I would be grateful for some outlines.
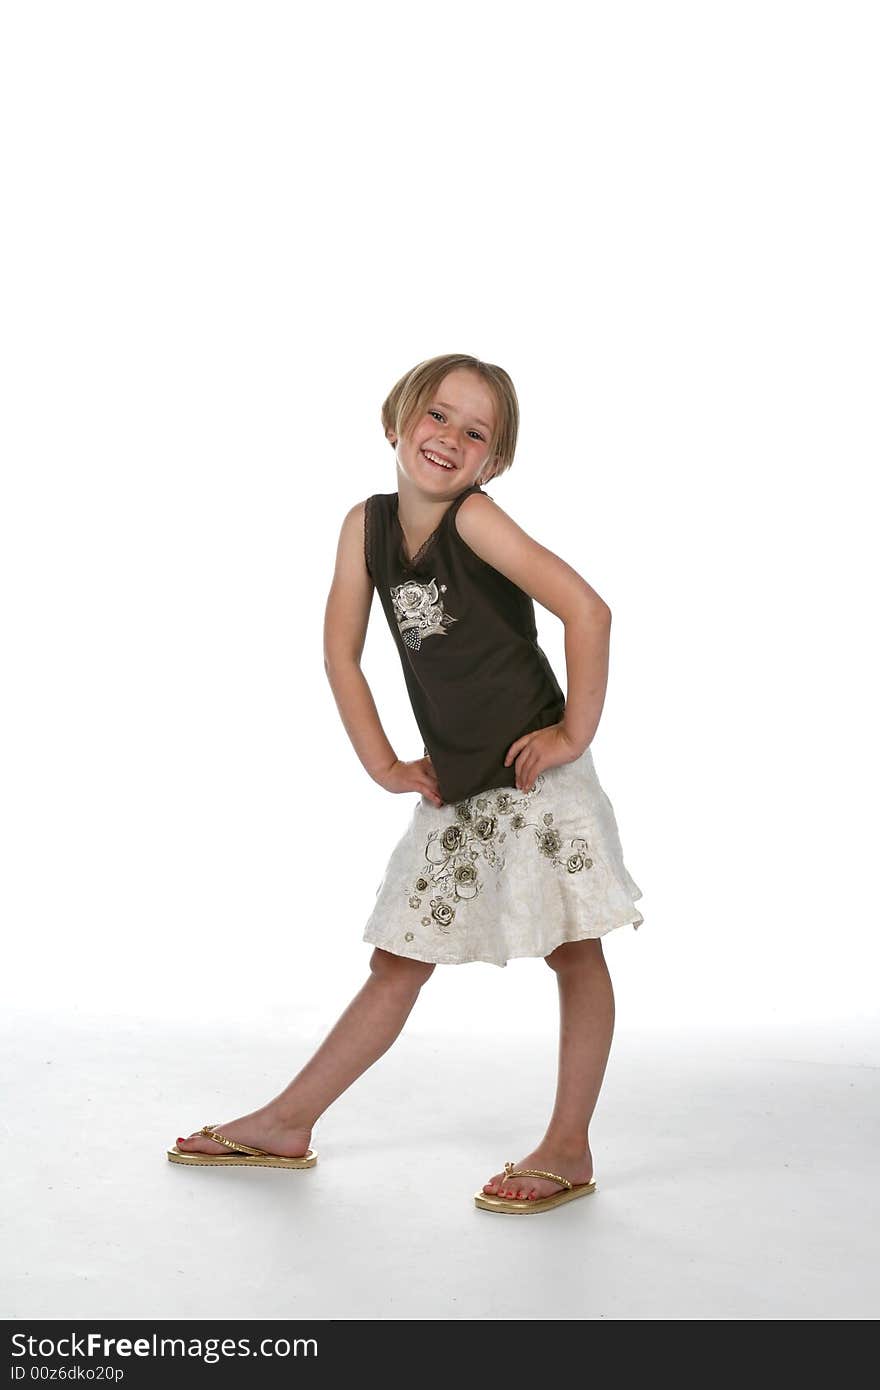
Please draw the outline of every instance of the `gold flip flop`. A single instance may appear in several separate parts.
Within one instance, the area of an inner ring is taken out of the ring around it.
[[[227,1146],[234,1151],[228,1155],[184,1152],[175,1145],[166,1151],[169,1161],[181,1164],[204,1166],[227,1166],[231,1165],[256,1166],[296,1169],[311,1168],[317,1163],[317,1153],[310,1148],[305,1155],[297,1157],[287,1157],[271,1154],[263,1150],[233,1141],[220,1134],[214,1125],[204,1125],[199,1133]]]
[[[562,1185],[564,1190],[542,1198],[531,1199],[505,1198],[480,1191],[474,1194],[474,1200],[477,1207],[489,1211],[513,1213],[523,1213],[547,1210],[560,1204],[597,1191],[594,1178],[586,1183],[574,1184],[565,1177],[544,1170],[528,1169],[519,1170],[510,1162],[505,1162],[504,1167],[506,1178],[517,1176],[533,1176],[547,1179]]]

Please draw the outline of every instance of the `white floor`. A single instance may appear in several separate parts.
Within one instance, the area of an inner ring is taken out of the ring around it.
[[[518,1160],[538,1139],[552,1099],[556,1039],[451,1042],[408,1033],[322,1119],[313,1136],[319,1165],[306,1171],[187,1169],[167,1163],[164,1151],[178,1133],[229,1120],[273,1096],[320,1041],[267,1030],[172,1029],[146,1021],[61,1025],[26,1019],[4,1036],[6,1238],[3,1243],[2,1316],[8,1319],[84,1318],[617,1319],[869,1319],[878,1316],[878,1184],[880,1039],[832,1028],[751,1034],[628,1035],[620,1023],[593,1128],[598,1193],[544,1214],[513,1218],[476,1211],[471,1194],[508,1158]]]

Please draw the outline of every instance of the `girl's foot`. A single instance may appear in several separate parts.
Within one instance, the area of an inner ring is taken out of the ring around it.
[[[566,1176],[574,1185],[589,1182],[593,1175],[593,1161],[589,1148],[566,1149],[560,1146],[544,1143],[522,1160],[514,1164],[515,1169],[540,1169]],[[516,1176],[509,1178],[503,1173],[496,1175],[483,1185],[483,1192],[488,1195],[535,1200],[563,1190],[562,1185],[546,1179]]]
[[[219,1124],[214,1127],[226,1137],[243,1144],[261,1149],[268,1153],[285,1157],[301,1157],[308,1151],[311,1139],[311,1127],[298,1121],[280,1116],[267,1106],[227,1124]],[[186,1153],[229,1154],[234,1152],[224,1145],[196,1132],[187,1138],[177,1138],[177,1148]]]

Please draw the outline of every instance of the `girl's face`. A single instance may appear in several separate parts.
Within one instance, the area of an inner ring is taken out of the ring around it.
[[[489,461],[489,449],[496,422],[496,408],[492,392],[479,375],[466,369],[456,369],[445,376],[428,402],[422,417],[414,422],[408,435],[397,442],[396,451],[399,469],[420,489],[441,496],[450,493],[457,494],[477,481]],[[431,453],[451,465],[446,467],[430,458]],[[395,444],[395,436],[390,432],[388,438]]]

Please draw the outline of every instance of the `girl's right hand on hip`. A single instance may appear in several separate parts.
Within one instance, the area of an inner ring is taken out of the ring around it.
[[[440,794],[438,781],[430,757],[426,755],[420,759],[408,761],[396,760],[385,773],[374,779],[387,790],[394,793],[417,791],[439,808],[444,804]]]

